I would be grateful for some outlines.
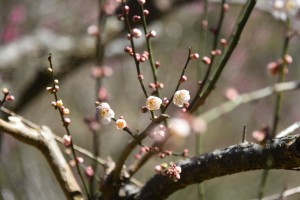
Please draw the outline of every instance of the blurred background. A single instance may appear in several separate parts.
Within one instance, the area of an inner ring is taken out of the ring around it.
[[[49,78],[46,72],[48,66],[47,57],[51,51],[55,70],[60,81],[59,95],[71,112],[70,116],[72,123],[70,127],[74,143],[92,151],[93,137],[84,121],[85,116],[93,116],[95,109],[94,102],[96,97],[95,81],[90,72],[95,64],[95,39],[87,33],[88,26],[97,24],[98,10],[98,1],[71,0],[59,1],[10,0],[12,1],[0,1],[0,82],[2,87],[8,87],[17,100],[6,105],[14,111],[37,124],[49,126],[58,135],[63,136],[65,133],[58,114],[50,105],[53,98],[44,88],[49,85]],[[273,17],[274,11],[266,1],[259,1],[243,33],[239,44],[228,63],[216,88],[201,111],[203,112],[226,101],[225,92],[228,88],[234,88],[241,94],[275,84],[278,78],[270,76],[265,66],[272,61],[277,61],[281,56],[284,37],[284,22]],[[193,47],[193,51],[199,52],[205,41],[200,41],[201,19],[203,12],[203,1],[195,1],[151,0],[153,17],[148,30],[156,30],[158,36],[153,41],[154,58],[161,63],[158,76],[159,81],[165,83],[161,93],[163,97],[170,97],[175,88],[185,62],[189,47]],[[107,18],[105,29],[102,33],[105,46],[105,56],[102,64],[113,69],[112,76],[103,80],[103,84],[108,94],[108,101],[118,117],[124,116],[131,130],[135,131],[144,129],[150,121],[150,115],[141,113],[140,109],[145,103],[145,99],[137,79],[135,66],[133,60],[123,52],[124,47],[130,43],[125,38],[123,23],[113,14]],[[37,199],[41,200],[64,199],[64,195],[44,157],[37,150],[1,133],[0,170],[0,186],[2,199],[8,200],[21,199]],[[254,130],[258,130],[265,125],[272,125],[275,97],[273,96],[242,106],[209,124],[206,132],[202,136],[204,153],[241,142],[244,123],[248,126],[247,140],[252,141],[251,134]],[[254,199],[257,195],[262,171],[252,171],[205,181],[205,199],[227,200],[238,199]],[[101,126],[101,140],[99,147],[102,159],[110,156],[115,160],[130,138],[126,133],[116,129],[113,123],[107,126]],[[295,187],[300,184],[298,173],[294,171],[272,170],[268,179],[265,194],[269,195],[281,192],[285,188]],[[298,105],[300,98],[298,90],[284,94],[279,131],[300,120],[300,109]],[[244,1],[228,1],[230,7],[225,16],[221,38],[229,38]],[[298,80],[300,75],[299,62],[299,37],[293,37],[288,52],[293,58],[286,80]],[[167,148],[178,151],[188,148],[192,156],[195,151],[195,136],[191,135],[186,138],[175,137],[168,142]],[[153,167],[163,162],[175,161],[179,158],[173,157],[162,160],[156,157],[149,161],[145,167],[134,176],[143,183],[155,173]],[[181,85],[181,89],[190,89],[192,98],[197,88],[197,68],[200,63],[192,61],[189,66],[187,72],[188,81]],[[209,28],[215,28],[219,17],[220,3],[214,1],[209,3],[208,14]],[[169,199],[182,199],[191,200],[197,198],[197,187],[194,185],[173,194]],[[147,86],[152,80],[150,67],[146,61],[141,67]],[[208,31],[206,56],[210,54],[213,35]],[[145,50],[145,42],[141,38],[137,42],[139,52]],[[298,29],[298,19],[296,15],[291,21],[294,29]],[[171,105],[169,112],[174,114],[179,110]],[[132,155],[127,164],[131,164],[135,161]],[[93,163],[86,157],[85,166]],[[150,145],[154,141],[148,138],[146,143]],[[300,199],[297,195],[287,199]]]

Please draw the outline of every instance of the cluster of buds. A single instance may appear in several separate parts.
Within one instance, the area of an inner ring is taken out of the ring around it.
[[[59,89],[58,83],[59,83],[58,79],[54,79],[53,84],[53,86],[51,87],[47,87],[46,90],[52,94],[57,93],[57,92]],[[48,70],[50,73],[54,73],[53,72],[51,68],[48,68]]]
[[[173,152],[169,150],[162,151],[158,148],[160,147],[154,147],[142,146],[139,151],[139,152],[134,155],[134,158],[138,160],[139,159],[140,159],[142,155],[148,153],[148,152],[152,152],[157,153],[159,157],[163,159],[164,158],[167,156],[172,156],[173,154]],[[183,152],[182,156],[184,154]]]
[[[276,62],[272,62],[267,65],[267,69],[269,73],[273,76],[279,75],[277,74],[279,73],[281,69],[282,70],[284,74],[288,74],[288,69],[286,65],[288,65],[292,64],[293,60],[291,56],[287,54],[282,58],[284,59],[280,59]]]
[[[60,112],[63,116],[68,115],[70,114],[70,110],[63,105],[63,101],[61,99],[56,101],[51,102],[51,104],[55,109],[59,109]],[[67,126],[71,123],[71,122],[70,118],[66,117],[64,117],[64,125]]]
[[[138,53],[135,54],[136,59],[137,61],[142,63],[143,62],[144,62],[149,59],[149,55],[148,51],[144,51],[142,54]]]
[[[111,67],[103,66],[94,66],[93,68],[92,66],[91,74],[93,78],[109,77],[112,76],[113,72],[112,68]]]
[[[155,82],[157,83],[149,83],[149,88],[151,88],[155,94],[155,91],[158,91],[156,90],[164,88],[164,84],[160,82]]]
[[[7,101],[14,101],[15,97],[12,95],[10,93],[9,89],[5,88],[3,88],[2,90],[3,96],[4,94],[2,101],[1,102],[1,106]]]
[[[198,53],[194,53],[190,55],[190,59],[199,59],[199,54]]]
[[[164,136],[165,137],[167,129],[164,125],[159,125],[159,126],[149,133],[149,137],[157,141],[159,141],[163,140]]]
[[[160,174],[164,176],[166,176],[173,180],[175,182],[177,182],[180,178],[180,173],[182,172],[181,167],[176,165],[177,164],[171,163],[169,164],[165,163],[163,164],[162,164],[155,166],[155,171]]]
[[[133,50],[131,47],[127,46],[124,48],[124,52],[127,53],[131,56],[133,56],[134,55]]]
[[[79,164],[83,163],[84,161],[85,160],[81,157],[76,157],[76,160],[74,159],[69,161],[70,166],[74,167],[75,165],[76,167],[76,162]]]
[[[212,56],[217,56],[222,54],[222,50],[220,49],[215,49],[217,50],[212,50],[211,53]]]

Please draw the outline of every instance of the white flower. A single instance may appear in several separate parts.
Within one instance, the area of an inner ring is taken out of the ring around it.
[[[97,108],[97,112],[103,124],[109,124],[111,122],[111,118],[113,118],[115,114],[113,110],[111,109],[110,108],[109,104],[107,103],[101,103]]]
[[[148,110],[154,111],[152,110],[158,110],[160,107],[162,103],[162,100],[160,98],[153,96],[149,96],[146,101],[146,108],[147,106]]]
[[[187,104],[190,99],[189,91],[185,90],[177,90],[179,91],[175,92],[174,96],[173,101],[174,104],[179,107],[183,107],[183,106],[186,102]]]
[[[182,118],[171,118],[168,123],[168,126],[171,133],[177,135],[181,137],[186,137],[190,134],[191,130],[190,123],[189,125],[188,121]]]
[[[269,3],[271,5],[272,11],[272,15],[276,18],[280,19],[284,21],[286,20],[288,16],[295,16],[299,10],[300,8],[300,0],[270,0]]]
[[[119,119],[116,121],[116,125],[117,129],[122,129],[126,127],[127,125],[126,121],[123,119]]]

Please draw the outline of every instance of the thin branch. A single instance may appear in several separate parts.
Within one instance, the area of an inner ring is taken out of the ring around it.
[[[123,169],[124,164],[128,157],[135,147],[139,145],[143,139],[145,139],[152,130],[159,124],[165,120],[170,116],[163,114],[158,117],[154,119],[153,120],[150,124],[141,134],[136,137],[136,139],[131,140],[122,151],[116,163],[116,166],[110,177],[106,180],[108,182],[104,185],[107,186],[104,188],[103,186],[102,190],[104,199],[114,199],[118,194],[119,189],[121,180],[120,178],[122,169]]]
[[[181,80],[183,76],[184,76],[189,63],[191,59],[191,54],[192,50],[191,46],[188,51],[188,54],[187,59],[181,74],[179,78],[178,82],[172,96],[169,101],[169,102],[165,107],[163,110],[163,113],[165,113],[168,108],[168,106],[172,103],[174,96],[174,95],[179,88],[182,82]]]
[[[200,106],[205,103],[206,100],[214,88],[224,68],[232,54],[238,43],[245,26],[249,18],[251,13],[255,6],[256,2],[256,0],[248,0],[246,5],[242,12],[241,13],[235,30],[232,35],[232,37],[227,48],[223,54],[217,66],[217,70],[215,72],[212,76],[210,83],[207,88],[197,101],[192,102],[189,108],[189,112],[193,112]]]

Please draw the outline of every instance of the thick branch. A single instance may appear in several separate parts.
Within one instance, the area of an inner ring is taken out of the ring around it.
[[[268,169],[292,169],[300,167],[300,140],[298,139],[299,135],[295,135],[277,139],[275,139],[270,142],[264,147],[257,144],[249,143],[244,143],[232,146],[222,150],[215,150],[214,152],[205,154],[201,156],[197,156],[180,162],[178,165],[180,165],[182,169],[181,178],[178,182],[174,182],[170,179],[161,175],[156,175],[146,183],[137,196],[136,199],[141,199],[145,200],[156,199],[156,200],[165,199],[174,192],[189,185],[201,182],[218,177],[252,170],[267,169],[266,162],[271,154],[272,158],[272,163]]]
[[[28,126],[23,123],[16,117],[14,117],[12,122],[7,122],[1,119],[0,120],[0,130],[12,136],[16,139],[22,142],[30,145],[35,147],[41,151],[47,160],[67,198],[71,200],[80,200],[84,199],[79,186],[70,168],[58,146],[56,142],[52,132],[46,127],[42,127],[39,129],[34,129]]]

